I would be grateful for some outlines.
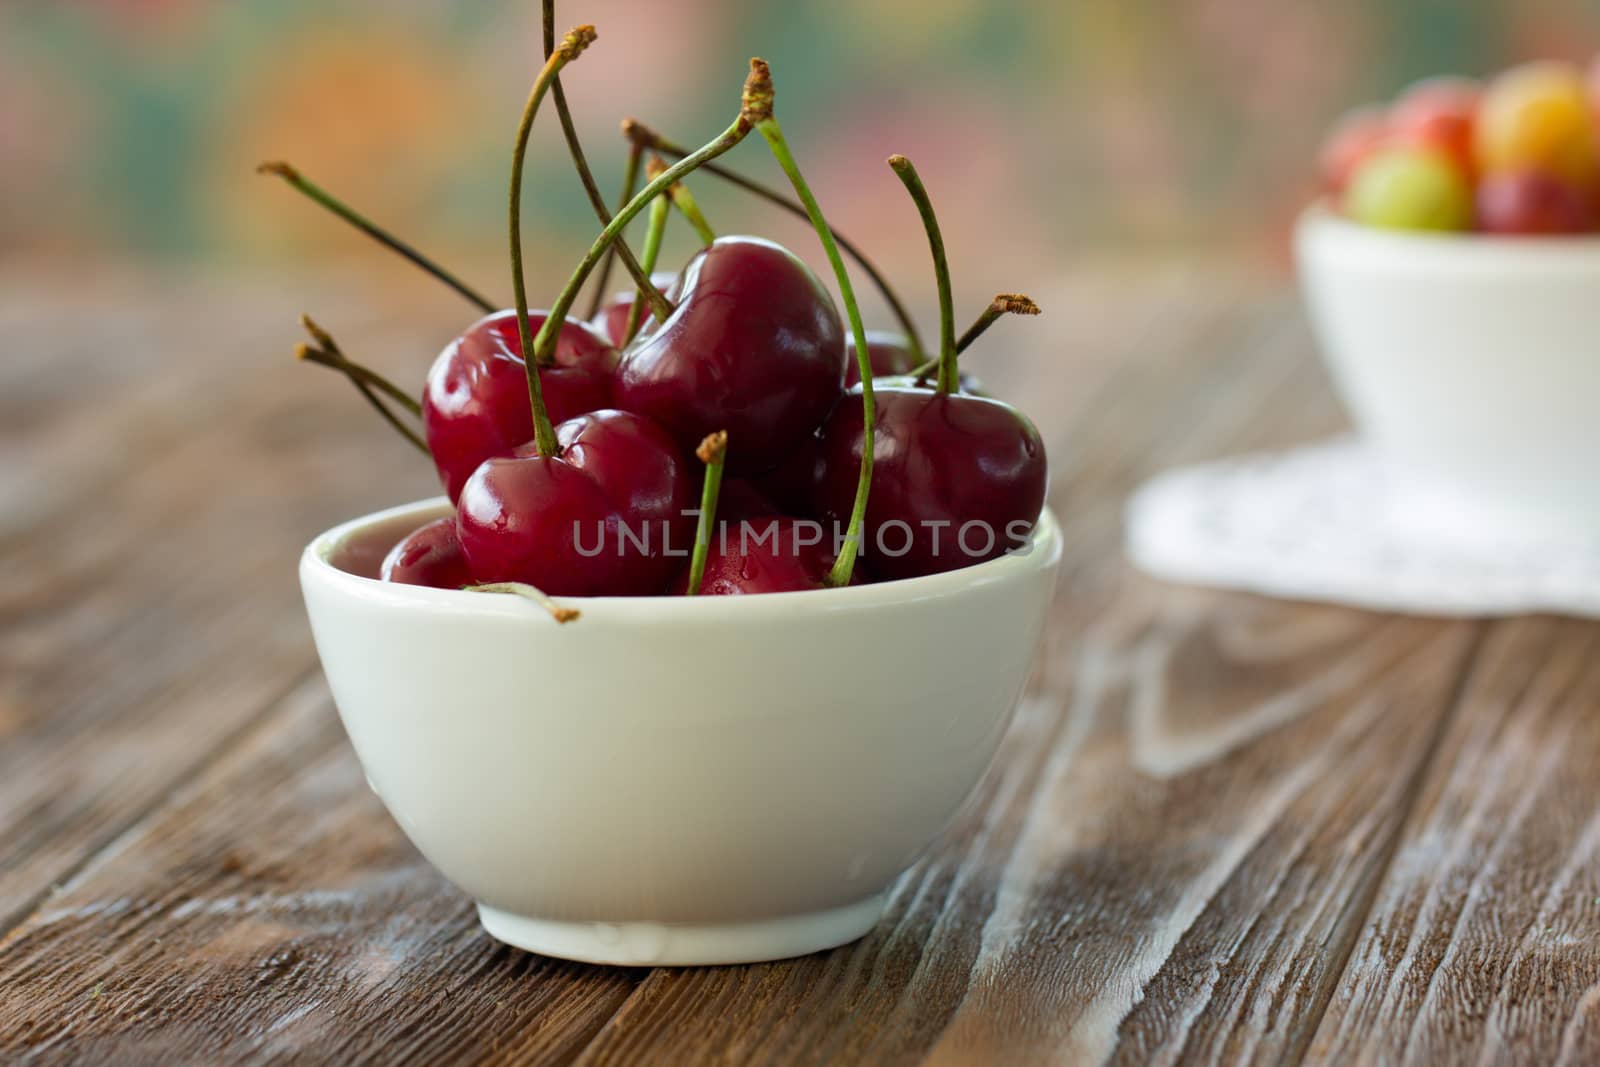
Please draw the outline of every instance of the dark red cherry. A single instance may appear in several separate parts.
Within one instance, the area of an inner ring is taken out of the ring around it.
[[[845,358],[841,321],[831,297],[801,260],[774,243],[754,237],[725,237],[698,253],[685,269],[678,287],[676,310],[662,325],[625,352],[616,378],[615,405],[659,421],[672,432],[686,453],[714,431],[726,430],[731,441],[728,470],[730,477],[770,469],[782,461],[816,429],[838,402],[843,390]]]
[[[596,329],[613,344],[620,347],[623,343],[626,327],[637,292],[631,289],[616,294],[602,307],[590,321],[590,325]],[[653,272],[651,276],[652,283],[670,298],[672,290],[678,279],[678,275],[668,272]],[[646,313],[639,331],[641,335],[652,331],[655,319]]]
[[[443,349],[429,372],[421,404],[427,441],[447,495],[455,502],[468,478],[488,457],[507,454],[534,436],[527,378],[514,310],[503,310],[480,319]],[[552,366],[541,369],[541,392],[553,423],[611,406],[612,383],[620,353],[589,325],[569,318],[558,336]],[[546,317],[542,312],[530,313],[530,328],[536,333]]]
[[[457,532],[472,574],[479,583],[525,582],[555,596],[651,595],[659,592],[679,567],[693,543],[695,494],[689,463],[663,428],[643,417],[616,410],[603,410],[568,420],[555,428],[561,452],[543,458],[532,443],[518,447],[511,455],[486,459],[464,484],[457,510]]]
[[[866,336],[869,360],[875,379],[882,376],[907,374],[914,370],[918,363],[905,336],[898,333],[883,331],[866,331]],[[846,386],[852,386],[860,382],[860,372],[853,336],[847,332],[845,340],[847,358],[846,371]]]
[[[820,432],[807,436],[797,448],[776,467],[753,477],[752,482],[764,495],[776,504],[779,513],[797,516],[807,516],[813,513],[814,501],[824,472]]]
[[[749,518],[782,515],[782,510],[750,479],[729,479],[721,484],[716,517],[718,521],[733,523]]]
[[[1043,506],[1048,472],[1044,446],[1035,427],[1021,412],[997,400],[961,394],[940,394],[931,389],[880,386],[875,390],[877,415],[873,473],[861,549],[868,566],[879,579],[896,579],[948,571],[987,560],[1025,544]],[[816,500],[819,514],[842,521],[850,514],[858,479],[864,419],[857,386],[837,409],[823,430],[823,474]]]
[[[457,535],[455,517],[451,515],[432,521],[410,533],[393,547],[382,563],[379,577],[385,581],[447,589],[458,589],[474,583]]]
[[[899,374],[875,378],[875,385],[885,389],[932,388],[936,385],[936,371],[931,371],[925,375]],[[959,389],[962,394],[983,397],[990,395],[980,378],[962,369],[958,374]]]
[[[719,527],[713,532],[699,594],[704,595],[745,595],[821,589],[834,560],[835,550],[830,527],[817,521],[773,516],[749,517],[737,522],[724,518],[719,504]],[[672,590],[681,595],[687,587],[687,568],[677,577]],[[850,584],[860,584],[867,580],[858,564]]]

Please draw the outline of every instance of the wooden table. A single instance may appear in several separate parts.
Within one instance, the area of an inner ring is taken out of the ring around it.
[[[954,830],[901,883],[883,923],[859,944],[790,963],[713,969],[604,970],[500,947],[480,931],[468,902],[419,859],[367,789],[330,706],[299,602],[293,563],[308,537],[343,517],[433,492],[430,474],[333,379],[287,360],[300,300],[311,299],[350,350],[414,381],[461,314],[444,300],[397,307],[347,284],[7,283],[0,291],[0,445],[0,1061],[132,1065],[225,1062],[787,1063],[1600,1062],[1600,627],[1568,620],[1433,621],[1166,587],[1135,576],[1119,559],[1120,501],[1141,478],[1179,462],[1317,437],[1341,425],[1291,293],[1278,282],[1179,268],[1081,273],[1040,294],[1047,316],[999,330],[1030,358],[990,350],[982,371],[999,392],[1026,400],[1047,436],[1069,550],[1045,648],[997,765]]]

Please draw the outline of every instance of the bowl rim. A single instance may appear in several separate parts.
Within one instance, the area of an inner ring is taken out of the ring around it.
[[[1492,264],[1497,270],[1523,265],[1535,267],[1570,266],[1576,260],[1587,264],[1600,261],[1600,233],[1561,235],[1500,235],[1469,231],[1459,232],[1385,229],[1350,220],[1334,209],[1326,196],[1305,205],[1294,222],[1294,235],[1297,246],[1314,240],[1320,248],[1332,247],[1353,253],[1363,253],[1389,261],[1463,265]]]
[[[900,605],[955,596],[972,590],[1051,570],[1062,557],[1063,541],[1059,520],[1047,505],[1036,523],[1026,551],[938,574],[857,586],[748,596],[554,597],[559,603],[578,609],[582,615],[641,621],[683,621],[733,615],[743,622],[757,617],[792,616],[800,608],[819,614]],[[367,601],[375,605],[475,617],[513,617],[553,626],[558,625],[549,615],[520,598],[387,582],[354,574],[333,565],[328,557],[339,547],[372,526],[415,516],[419,526],[433,513],[449,508],[447,497],[437,496],[362,515],[328,529],[311,540],[301,554],[300,573],[303,584],[315,583],[341,595]]]

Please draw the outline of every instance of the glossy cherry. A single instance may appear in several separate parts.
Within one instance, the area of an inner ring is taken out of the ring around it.
[[[1044,445],[1029,419],[1011,406],[992,399],[915,387],[878,387],[875,464],[862,541],[863,560],[880,579],[905,578],[947,571],[979,563],[1025,545],[1043,504],[1048,479]],[[824,473],[815,502],[819,514],[831,519],[849,515],[862,451],[862,407],[847,396],[822,433]]]
[[[590,321],[590,325],[603,335],[614,345],[621,347],[624,343],[626,326],[637,294],[635,290],[626,290],[615,294],[608,302],[604,304]],[[650,275],[652,283],[671,299],[672,290],[679,278],[675,273],[658,271]],[[654,330],[655,320],[647,315],[640,329],[641,336]]]
[[[775,512],[795,516],[810,516],[813,512],[813,502],[823,475],[822,445],[820,431],[808,436],[783,462],[773,469],[752,477],[751,481],[762,494],[776,505]]]
[[[933,375],[898,374],[876,378],[875,382],[881,388],[923,388],[932,387]],[[958,385],[960,394],[984,397],[990,396],[982,380],[976,375],[961,369],[958,375]]]
[[[885,331],[867,331],[866,336],[869,361],[875,377],[908,374],[916,368],[918,361],[912,350],[909,340],[902,334]],[[846,386],[852,386],[860,382],[860,372],[853,336],[847,333],[845,339],[847,359]]]
[[[722,484],[717,509],[716,519],[721,522],[735,523],[746,519],[781,515],[785,513],[756,483],[748,479],[730,479]]]
[[[774,516],[749,516],[739,520],[727,518],[719,505],[717,530],[712,539],[699,595],[748,595],[821,589],[836,556],[828,527],[815,521]],[[678,576],[671,591],[680,595],[687,585],[687,571]],[[859,565],[853,574],[851,584],[860,584],[868,579]]]
[[[469,476],[490,456],[505,455],[532,438],[534,432],[528,386],[514,310],[504,310],[482,318],[440,352],[429,373],[421,402],[426,439],[447,495],[455,502]],[[568,318],[558,336],[552,365],[540,369],[543,397],[553,423],[611,406],[612,384],[620,353],[590,325]],[[546,317],[538,311],[530,314],[531,329],[537,330]]]
[[[447,589],[458,589],[475,583],[459,541],[454,516],[446,516],[428,523],[409,534],[394,546],[383,561],[379,577],[385,581]]]
[[[1025,547],[1043,504],[1048,474],[1043,440],[1027,417],[1005,403],[963,392],[959,383],[952,291],[942,235],[929,197],[910,159],[896,154],[888,161],[916,204],[928,236],[940,301],[940,350],[934,387],[873,382],[871,392],[862,394],[867,382],[852,388],[822,430],[822,477],[814,500],[819,515],[838,521],[858,507],[860,471],[871,470],[858,549],[875,574],[882,578],[906,578],[955,570]],[[968,344],[1003,313],[1037,314],[1036,304],[1020,294],[1001,294],[967,334]],[[865,400],[872,395],[875,413],[869,425]],[[870,448],[871,465],[862,463]]]
[[[736,445],[729,455],[729,475],[757,472],[777,466],[816,429],[838,402],[844,389],[845,353],[840,317],[830,296],[806,265],[777,244],[754,237],[723,237],[697,254],[685,269],[676,290],[677,308],[668,319],[624,354],[616,379],[615,405],[653,419],[670,429],[685,452],[692,449],[708,434],[724,428]]]
[[[680,566],[693,540],[694,487],[689,462],[663,428],[641,416],[605,409],[563,422],[555,430],[560,452],[542,457],[532,443],[517,448],[511,455],[486,459],[465,483],[458,503],[457,532],[472,574],[478,582],[524,582],[555,596],[646,595],[659,593]]]

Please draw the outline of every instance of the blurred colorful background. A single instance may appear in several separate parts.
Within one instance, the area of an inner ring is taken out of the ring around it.
[[[1534,55],[1586,58],[1600,42],[1600,6],[1586,0],[1188,0],[807,0],[800,2],[566,0],[557,21],[596,23],[600,40],[565,79],[602,184],[616,187],[623,153],[616,122],[633,114],[683,142],[700,144],[733,115],[746,57],[759,53],[773,62],[781,117],[832,219],[897,271],[926,269],[916,218],[883,158],[900,151],[916,160],[943,212],[960,290],[977,295],[1016,287],[1074,257],[1212,251],[1277,260],[1288,219],[1309,191],[1316,143],[1335,114],[1432,72],[1479,74]],[[108,262],[287,272],[351,259],[380,272],[404,270],[277,184],[252,173],[256,161],[280,157],[441,257],[503,276],[503,190],[511,137],[538,55],[538,6],[526,0],[464,3],[441,0],[9,0],[0,6],[0,249],[5,265]],[[540,285],[563,277],[595,228],[548,114],[535,133],[526,231]],[[707,185],[700,198],[721,231],[757,228],[800,245],[806,234],[734,193]],[[750,172],[776,173],[754,141],[732,159]],[[680,231],[667,261],[691,247]]]

